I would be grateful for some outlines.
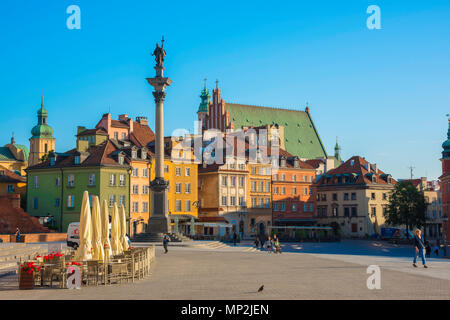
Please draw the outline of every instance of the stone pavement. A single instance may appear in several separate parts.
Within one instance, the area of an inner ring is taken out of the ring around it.
[[[369,275],[365,272],[370,261],[358,261],[357,256],[350,261],[345,261],[342,257],[289,252],[278,255],[261,252],[247,252],[249,247],[232,247],[213,249],[194,247],[169,247],[169,254],[164,254],[162,247],[157,247],[157,258],[152,270],[152,276],[138,282],[119,285],[92,287],[84,287],[80,290],[42,289],[37,288],[29,291],[17,291],[17,276],[0,278],[0,299],[90,299],[236,299],[240,300],[251,299],[449,299],[450,281],[428,276],[426,272],[433,269],[418,269],[411,272],[403,272],[402,268],[412,268],[409,261],[399,262],[399,270],[381,266],[381,290],[369,290],[365,284]],[[257,289],[264,284],[265,288],[262,293],[257,293]]]

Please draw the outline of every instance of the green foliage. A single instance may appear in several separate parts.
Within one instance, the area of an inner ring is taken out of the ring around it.
[[[404,181],[397,184],[390,196],[389,204],[385,213],[384,214],[387,224],[392,226],[405,225],[407,226],[407,230],[415,228],[415,227],[420,228],[425,224],[427,205],[423,192],[422,194],[410,181]]]
[[[54,151],[52,150],[42,156],[40,160],[42,162],[44,162],[48,160],[50,156],[50,154],[54,153]]]

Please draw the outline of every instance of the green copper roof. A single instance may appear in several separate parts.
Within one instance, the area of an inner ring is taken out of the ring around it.
[[[14,146],[18,149],[22,150],[24,154],[25,160],[26,161],[28,161],[29,155],[29,150],[27,146],[18,144],[14,144]]]
[[[0,161],[12,161],[16,160],[14,156],[7,147],[0,147]]]
[[[447,140],[442,144],[442,148],[446,150],[450,150],[450,118],[448,123],[449,125],[449,126],[447,134]]]
[[[284,126],[285,142],[286,151],[301,158],[311,159],[328,156],[312,120],[308,112],[302,111],[264,107],[226,103],[226,109],[229,113],[230,121],[234,123],[236,129],[246,126],[260,126],[268,124],[277,124],[280,126]]]
[[[38,117],[38,125],[35,126],[31,131],[32,137],[30,138],[34,139],[39,138],[53,139],[53,129],[49,126],[47,124],[47,119],[48,113],[45,109],[44,106],[43,97],[42,95],[41,102],[41,108],[39,109],[37,113]]]
[[[206,83],[205,82],[205,86],[201,93],[200,97],[202,101],[201,102],[199,106],[198,112],[208,112],[208,106],[210,99],[210,95],[206,87]]]

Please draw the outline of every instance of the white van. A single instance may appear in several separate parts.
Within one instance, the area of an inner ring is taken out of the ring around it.
[[[80,223],[78,222],[74,222],[69,224],[67,232],[67,245],[68,247],[72,247],[76,250],[78,247],[80,242],[79,235],[79,227]]]

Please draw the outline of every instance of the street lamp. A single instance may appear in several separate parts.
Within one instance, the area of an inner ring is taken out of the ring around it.
[[[443,256],[446,257],[447,255],[447,246],[446,241],[447,241],[446,237],[447,233],[447,225],[448,217],[447,213],[443,216],[442,220],[444,224],[443,233],[444,247]]]

